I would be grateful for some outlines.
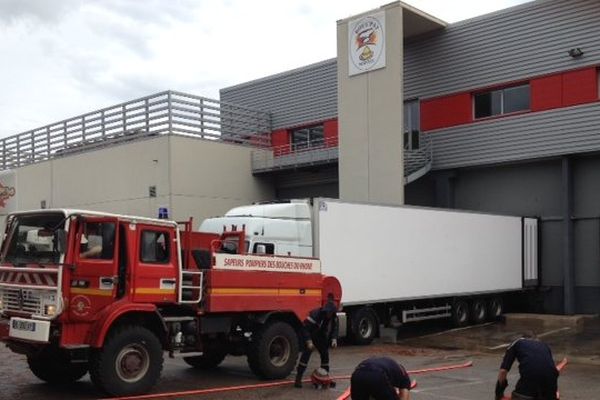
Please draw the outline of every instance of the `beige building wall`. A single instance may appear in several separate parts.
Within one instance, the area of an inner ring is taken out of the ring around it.
[[[156,216],[158,207],[163,204],[168,205],[169,199],[169,178],[168,171],[169,165],[168,136],[125,144],[56,159],[52,161],[52,200],[49,206],[56,207],[78,208],[145,216]],[[149,197],[149,186],[156,186],[157,198]]]
[[[387,204],[404,204],[403,137],[403,10],[401,4],[397,2],[338,22],[337,32],[338,44],[338,105],[340,154],[339,159],[340,198],[344,200],[371,202]],[[385,31],[386,64],[384,68],[349,77],[348,23],[351,21],[378,11],[385,11]]]
[[[251,165],[251,148],[243,146],[211,141],[195,140],[182,137],[171,136],[171,186],[173,215],[175,219],[186,219],[190,216],[194,217],[195,225],[208,217],[223,215],[229,209],[240,205],[249,204],[256,201],[271,200],[276,196],[273,185],[253,176]]]
[[[252,176],[250,167],[251,149],[247,147],[211,141],[167,135],[155,138],[72,155],[16,169],[17,210],[39,209],[43,200],[48,208],[75,208],[151,217],[157,217],[159,207],[168,207],[170,219],[186,220],[193,215],[197,226],[204,218],[222,214],[232,207],[274,198],[274,187]],[[149,186],[156,186],[156,197],[150,197]]]

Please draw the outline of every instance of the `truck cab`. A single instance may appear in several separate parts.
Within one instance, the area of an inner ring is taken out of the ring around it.
[[[305,200],[293,200],[289,202],[279,203],[257,204],[233,208],[222,217],[210,218],[202,222],[199,231],[204,232],[209,232],[217,234],[233,227],[242,228],[245,232],[247,253],[262,254],[260,253],[291,256],[308,257],[313,257],[313,249],[311,215],[311,204]]]

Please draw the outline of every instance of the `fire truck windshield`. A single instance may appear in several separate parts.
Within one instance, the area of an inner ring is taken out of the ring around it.
[[[16,215],[10,217],[6,239],[8,243],[4,245],[3,261],[17,265],[28,264],[59,263],[61,254],[59,250],[59,232],[64,229],[65,215],[58,213],[46,213],[42,214]]]

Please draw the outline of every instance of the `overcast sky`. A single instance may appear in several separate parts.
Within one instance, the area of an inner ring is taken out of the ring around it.
[[[169,89],[215,98],[221,88],[335,57],[336,53],[336,20],[386,4],[392,0],[0,0],[0,137],[12,135],[111,105]],[[525,0],[405,0],[405,2],[447,22],[454,22],[525,2]]]

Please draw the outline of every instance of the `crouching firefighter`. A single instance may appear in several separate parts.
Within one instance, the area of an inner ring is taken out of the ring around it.
[[[302,331],[302,335],[305,345],[298,364],[294,387],[302,388],[302,376],[306,369],[314,347],[319,352],[322,368],[329,373],[329,345],[333,348],[337,347],[338,327],[337,308],[333,300],[333,296],[330,295],[326,304],[320,308],[313,309],[303,323]]]
[[[519,363],[519,369],[520,377],[512,394],[512,400],[556,400],[558,371],[555,366],[551,350],[548,345],[536,339],[534,334],[529,332],[519,339],[512,343],[506,352],[501,365],[495,391],[496,399],[502,399],[504,395],[504,391],[508,385],[507,378],[508,372],[516,359]]]

